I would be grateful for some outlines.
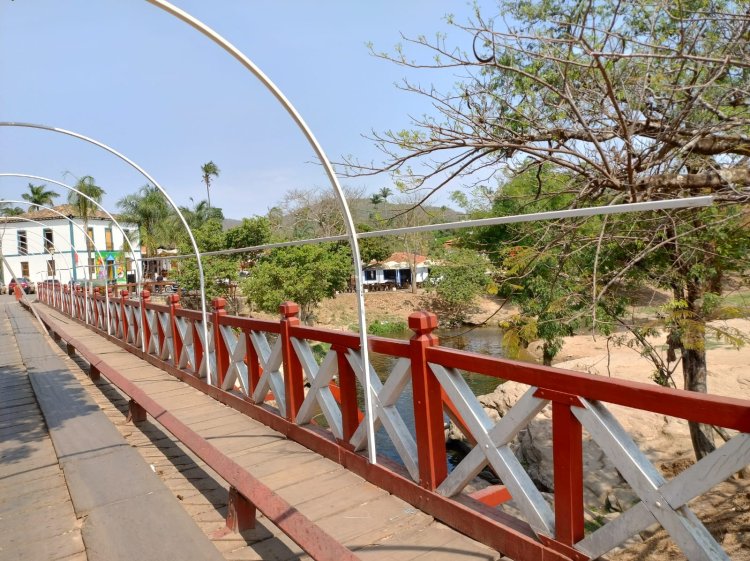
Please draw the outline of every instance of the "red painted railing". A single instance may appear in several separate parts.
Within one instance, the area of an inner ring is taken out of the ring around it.
[[[213,300],[206,341],[200,312],[180,308],[178,295],[169,295],[166,305],[153,303],[147,290],[135,301],[123,290],[120,295],[69,291],[66,286],[58,295],[52,285],[39,285],[39,299],[120,342],[120,344],[188,380],[205,378],[210,368],[212,375],[205,390],[294,437],[307,438],[292,427],[309,426],[319,410],[325,418],[329,437],[323,445],[309,438],[312,446],[464,532],[520,559],[550,558],[588,559],[600,556],[654,522],[660,522],[689,559],[727,559],[724,552],[685,504],[750,463],[750,401],[695,393],[500,359],[441,347],[433,332],[438,323],[435,314],[421,312],[410,315],[409,326],[415,333],[409,341],[369,337],[369,351],[393,356],[396,361],[391,373],[376,373],[370,368],[376,426],[384,428],[405,468],[383,462],[389,469],[368,467],[359,459],[366,444],[365,429],[356,393],[364,387],[365,370],[361,362],[360,338],[355,334],[300,325],[296,303],[282,303],[279,322],[226,315],[224,299]],[[604,402],[718,426],[738,433],[726,444],[672,480],[666,481],[606,408]],[[584,527],[582,437],[584,427],[639,496],[641,501],[612,522],[586,534]],[[546,405],[551,403],[554,462],[554,499],[551,504],[536,488],[508,445]],[[460,374],[463,370],[529,385],[528,391],[498,423],[492,423]],[[445,415],[454,420],[475,448],[448,474],[444,433]],[[465,488],[483,467],[492,467],[506,487],[466,495]],[[408,382],[412,386],[415,426],[409,427],[394,405]],[[511,496],[527,524],[515,522],[494,507]],[[315,360],[310,342],[331,345],[323,360]],[[536,549],[524,528],[530,527],[541,545]],[[505,529],[496,535],[491,532],[499,523]]]

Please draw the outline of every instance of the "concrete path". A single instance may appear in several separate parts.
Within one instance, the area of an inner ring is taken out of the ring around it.
[[[0,560],[38,560],[83,561],[87,559],[81,534],[80,524],[75,514],[67,486],[43,417],[33,392],[24,362],[17,346],[11,323],[6,312],[6,306],[18,306],[12,298],[3,297],[0,306]]]
[[[8,434],[14,441],[2,458],[2,469],[26,479],[39,467],[57,471],[61,491],[52,509],[66,508],[66,517],[57,512],[34,509],[33,514],[40,519],[29,520],[26,510],[15,512],[24,504],[22,500],[3,494],[3,503],[17,515],[0,521],[0,532],[19,548],[35,547],[34,532],[75,541],[73,545],[57,546],[16,557],[0,552],[0,559],[31,559],[40,561],[57,559],[76,554],[89,561],[154,560],[175,559],[201,561],[220,561],[222,556],[142,458],[123,438],[65,365],[60,349],[51,345],[51,341],[29,313],[16,303],[6,301],[0,308],[4,337],[3,352],[12,348],[10,366],[0,374],[0,379],[12,388],[21,387],[13,382],[25,377],[26,394],[7,401],[5,392],[0,397],[1,406],[18,406],[6,414],[16,421],[30,416],[37,421],[36,432],[22,431],[20,437],[14,431],[25,428],[17,424],[8,426]],[[40,454],[26,454],[40,460],[14,467],[14,456],[23,456],[24,446],[32,450],[39,448]],[[12,488],[15,495],[23,484]],[[59,476],[61,466],[65,479]],[[28,408],[33,405],[33,415]]]

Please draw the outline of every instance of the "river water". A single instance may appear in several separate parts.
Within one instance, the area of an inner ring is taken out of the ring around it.
[[[497,328],[490,327],[470,328],[464,327],[453,329],[441,329],[434,332],[439,338],[439,342],[441,346],[498,357],[503,357],[503,352],[501,343],[502,331]],[[497,378],[471,373],[464,373],[464,377],[475,395],[481,395],[493,392],[500,382]],[[397,409],[414,436],[414,416],[411,383],[409,383],[400,396],[396,404]],[[402,463],[390,438],[382,427],[376,432],[376,446],[379,456],[384,456],[398,462]],[[393,357],[372,352],[370,360],[382,381],[386,379],[396,361]],[[406,331],[400,334],[389,335],[390,338],[408,339],[414,334],[410,331]],[[452,467],[452,458],[448,458],[449,468]]]

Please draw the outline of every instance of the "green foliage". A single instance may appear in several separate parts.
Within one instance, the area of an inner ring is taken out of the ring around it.
[[[393,239],[383,236],[368,238],[363,238],[359,240],[360,254],[363,263],[368,264],[373,261],[378,262],[385,261],[395,250]],[[358,232],[368,232],[375,229],[366,224],[358,224],[356,227]]]
[[[177,227],[173,210],[162,193],[155,187],[144,185],[137,193],[128,195],[118,201],[117,205],[120,210],[120,219],[125,222],[138,225],[140,243],[145,246],[149,255],[154,255],[157,247],[174,247],[175,241],[177,237],[175,233]]]
[[[425,298],[427,307],[438,314],[441,325],[446,326],[459,325],[475,309],[474,302],[477,297],[488,290],[492,285],[490,276],[492,267],[487,259],[475,251],[467,249],[450,249],[439,256],[439,263],[431,268],[429,279],[425,286],[426,294]]]
[[[104,189],[97,185],[93,177],[87,175],[78,179],[74,186],[75,189],[86,195],[98,203],[100,203],[105,193]],[[82,218],[85,224],[88,224],[88,219],[91,213],[95,211],[96,207],[90,200],[71,190],[68,195],[68,202],[75,207],[78,216]]]
[[[221,222],[224,218],[222,209],[215,207],[211,207],[207,200],[202,200],[193,204],[192,208],[183,206],[179,207],[186,221],[192,230],[198,229],[206,222],[210,220],[215,220]],[[191,197],[191,202],[193,202]]]
[[[256,216],[251,218],[243,218],[241,224],[226,231],[225,236],[227,248],[236,248],[256,246],[269,243],[271,236],[271,228],[269,218]]]
[[[376,320],[368,325],[368,329],[367,330],[369,334],[377,336],[385,336],[402,333],[408,330],[408,327],[406,322],[399,320],[390,320],[387,319],[383,320]]]
[[[285,301],[295,301],[300,307],[302,321],[309,322],[312,318],[313,311],[317,304],[325,298],[333,298],[337,292],[345,289],[351,277],[349,251],[340,246],[329,244],[315,244],[275,249],[260,259],[253,269],[250,277],[242,282],[242,290],[248,301],[264,311],[271,313],[277,313],[280,304]]]
[[[54,203],[54,199],[60,196],[57,192],[46,189],[46,185],[39,185],[37,186],[30,183],[28,185],[29,193],[24,193],[21,195],[22,199],[31,203],[29,210],[38,210],[42,206],[52,206]]]
[[[232,285],[237,282],[238,272],[238,258],[234,256],[209,256],[201,258],[204,272],[206,302],[218,297],[231,299]],[[176,279],[183,291],[182,303],[187,307],[197,308],[199,301],[200,278],[197,259],[184,259],[180,263]],[[217,251],[225,248],[225,237],[220,220],[209,220],[192,232],[201,251]],[[181,253],[192,253],[193,249],[191,245],[183,241],[179,248]]]

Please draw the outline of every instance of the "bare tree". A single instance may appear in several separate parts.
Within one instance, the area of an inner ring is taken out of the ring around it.
[[[413,121],[413,130],[373,133],[373,139],[387,156],[381,165],[349,161],[353,175],[393,172],[421,195],[419,203],[444,186],[458,182],[474,187],[493,181],[501,184],[513,177],[545,169],[568,178],[553,194],[539,181],[536,196],[569,195],[566,206],[632,202],[711,193],[719,204],[746,204],[750,195],[750,12],[746,2],[700,0],[687,3],[602,0],[586,3],[570,0],[544,2],[500,2],[501,16],[491,19],[477,11],[472,22],[456,24],[462,47],[450,46],[444,34],[429,42],[425,37],[404,40],[425,55],[420,61],[402,49],[376,55],[407,67],[461,73],[463,79],[448,92],[404,80],[402,88],[424,97],[432,105],[432,113]],[[716,241],[705,235],[707,217],[697,211],[651,215],[647,225],[618,239],[632,252],[624,261],[627,272],[643,266],[655,251],[667,251],[671,264],[661,273],[676,302],[683,303],[694,328],[686,330],[684,322],[670,330],[671,344],[681,352],[686,389],[706,391],[705,327],[710,315],[704,311],[704,296],[720,289],[722,272]],[[624,273],[600,271],[601,261],[595,258],[588,276],[595,301],[624,278]],[[690,428],[698,457],[714,448],[711,430],[695,424]],[[615,222],[626,229],[629,224],[613,220],[603,225],[600,234],[587,242],[601,248]],[[717,267],[703,266],[716,260]]]

